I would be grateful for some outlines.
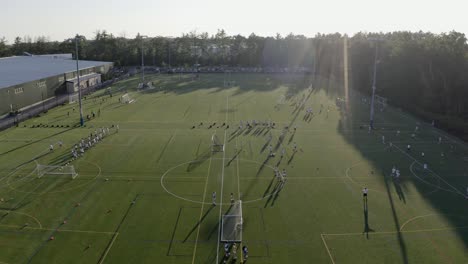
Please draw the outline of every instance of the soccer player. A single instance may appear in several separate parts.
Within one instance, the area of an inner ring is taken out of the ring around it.
[[[234,204],[234,197],[232,191],[230,195],[230,200],[231,204]]]
[[[397,167],[393,166],[391,172],[392,170],[391,176],[394,176],[396,172],[396,168]]]
[[[366,188],[365,186],[362,191],[363,195],[363,199],[367,202],[368,190],[367,186]]]
[[[247,246],[243,246],[242,250],[243,252],[244,263],[246,260],[247,262],[248,254],[248,250]]]
[[[297,150],[297,146],[296,142],[294,142],[293,149],[294,152],[298,151]]]
[[[397,168],[395,176],[397,180],[399,180],[400,174],[400,172]]]
[[[286,175],[287,177],[286,171],[284,168],[280,176],[280,188],[284,188],[283,187],[286,181]]]
[[[212,195],[212,205],[215,206],[216,206],[216,192],[213,192]]]
[[[232,253],[234,262],[238,261],[237,260],[237,247],[236,243],[233,243],[232,249]]]
[[[54,150],[53,144],[52,143],[49,147],[49,150],[52,151]]]
[[[409,143],[407,146],[407,151],[410,151],[411,149],[411,145]]]
[[[427,170],[428,168],[428,166],[425,162],[423,165],[424,170]]]

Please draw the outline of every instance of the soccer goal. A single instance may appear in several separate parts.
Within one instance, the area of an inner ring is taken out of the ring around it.
[[[69,104],[74,103],[79,101],[79,97],[78,93],[74,93],[76,94],[70,94],[69,97],[69,103],[71,103]]]
[[[222,217],[221,234],[220,238],[221,242],[242,242],[242,229],[243,225],[242,208],[242,202],[243,201],[239,200],[234,203],[228,213]]]
[[[75,170],[73,165],[61,166],[42,165],[38,164],[36,167],[36,173],[39,179],[45,175],[60,175],[65,176],[69,175],[73,179],[75,179],[78,175]]]
[[[211,139],[212,143],[212,152],[224,152],[224,144],[220,142],[220,141],[216,134],[213,134]]]
[[[129,104],[134,102],[134,100],[130,97],[128,93],[127,93],[121,96],[121,103],[125,103]]]
[[[381,111],[385,110],[385,109],[387,106],[387,98],[377,95],[375,95],[375,101],[377,105]]]

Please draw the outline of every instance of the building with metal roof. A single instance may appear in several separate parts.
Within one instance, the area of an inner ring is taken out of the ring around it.
[[[49,54],[51,55],[28,56],[19,56],[0,58],[0,116],[10,112],[16,112],[43,101],[48,100],[60,95],[65,95],[70,92],[66,84],[72,82],[76,82],[76,61],[71,59],[71,54]],[[100,75],[91,81],[88,77],[80,81],[79,87],[84,88],[100,84],[102,74],[106,74],[113,66],[113,62],[91,61],[78,60],[80,76],[90,76],[90,74],[96,74]]]

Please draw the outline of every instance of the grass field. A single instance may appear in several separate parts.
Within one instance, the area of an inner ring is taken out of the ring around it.
[[[233,74],[234,87],[223,87],[223,74],[202,74],[197,81],[186,75],[147,75],[158,89],[136,92],[138,78],[122,81],[111,88],[113,96],[98,92],[83,100],[84,114],[101,112],[82,128],[73,126],[78,120],[77,104],[63,106],[0,133],[0,245],[0,263],[222,263],[224,244],[219,242],[221,217],[229,211],[231,193],[243,202],[242,244],[249,248],[248,263],[468,263],[468,202],[464,197],[468,183],[468,149],[465,144],[397,109],[389,107],[383,112],[377,111],[375,121],[376,130],[369,133],[367,129],[369,106],[363,103],[360,96],[351,92],[346,106],[337,106],[335,98],[343,96],[342,85],[327,81],[316,82],[311,88],[311,78],[297,75]],[[100,127],[110,127],[111,134],[72,163],[79,177],[46,175],[39,179],[34,172],[36,164],[64,164],[70,159],[72,147]],[[277,188],[274,166],[287,171],[287,180],[283,188]],[[214,133],[224,145],[225,152],[211,152],[211,138]],[[247,129],[245,120],[272,121],[276,125],[273,130],[261,124]],[[129,104],[118,103],[125,89],[136,102]],[[399,182],[390,176],[392,165],[402,171]],[[368,204],[364,207],[361,190],[369,187]],[[268,158],[270,143],[277,156]],[[212,192],[216,193],[217,206],[212,206]],[[312,107],[314,115],[306,117],[307,107]],[[419,128],[415,138],[411,137],[417,124]],[[412,144],[412,151],[406,151],[406,144]],[[49,144],[55,144],[54,152],[49,151]],[[430,166],[428,170],[423,169],[424,162]],[[111,127],[119,124],[119,131]],[[280,159],[282,148],[286,154]],[[63,140],[62,148],[56,144]]]

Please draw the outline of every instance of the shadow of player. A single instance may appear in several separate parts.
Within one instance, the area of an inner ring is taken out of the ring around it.
[[[364,216],[364,229],[363,233],[365,234],[367,239],[369,239],[369,232],[374,232],[374,230],[370,228],[369,224],[368,213],[368,206],[367,197],[365,197],[364,200],[364,212],[363,210]]]
[[[405,195],[404,194],[403,189],[402,189],[400,181],[398,179],[394,179],[393,184],[394,182],[394,186],[398,196],[399,200],[403,201],[403,203],[406,203]]]

